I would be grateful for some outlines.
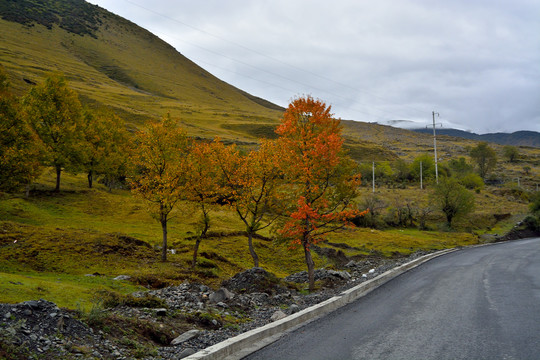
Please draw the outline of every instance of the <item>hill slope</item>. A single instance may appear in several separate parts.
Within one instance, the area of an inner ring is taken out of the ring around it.
[[[70,81],[70,85],[80,93],[83,102],[95,106],[105,106],[110,107],[132,124],[138,124],[147,119],[161,116],[167,112],[182,119],[194,128],[192,132],[202,136],[209,131],[219,135],[222,123],[250,121],[263,122],[276,122],[282,110],[277,106],[248,94],[220,80],[189,60],[156,36],[134,24],[101,8],[79,0],[41,1],[31,0],[1,2],[0,11],[0,31],[3,35],[0,45],[0,61],[10,74],[15,91],[21,95],[31,84],[42,81],[47,74],[54,71],[63,72]]]

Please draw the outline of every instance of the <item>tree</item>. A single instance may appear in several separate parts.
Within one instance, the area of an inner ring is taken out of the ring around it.
[[[410,172],[413,179],[420,182],[420,166],[422,169],[422,178],[424,182],[435,178],[435,165],[434,160],[432,155],[426,154],[422,154],[414,159],[411,165]]]
[[[45,152],[43,162],[55,168],[56,172],[56,192],[60,191],[60,178],[62,169],[66,168],[75,169],[81,160],[81,146],[83,142],[82,121],[82,108],[77,95],[73,90],[69,89],[63,75],[52,75],[46,79],[44,83],[33,87],[23,101],[25,117],[43,144]]]
[[[458,178],[462,178],[467,175],[473,172],[473,166],[467,163],[466,159],[464,157],[460,157],[457,159],[452,159],[448,162],[448,166],[450,169],[452,175]]]
[[[456,179],[450,178],[443,178],[435,188],[431,197],[433,205],[435,206],[444,213],[446,218],[448,227],[452,228],[452,222],[455,218],[467,215],[474,210],[474,195],[459,183]]]
[[[14,191],[23,186],[27,186],[27,196],[31,182],[41,173],[41,169],[39,158],[41,149],[40,142],[38,138],[21,115],[20,111],[19,104],[9,90],[10,85],[4,68],[0,65],[0,175],[0,190],[7,191]]]
[[[241,221],[244,223],[248,240],[248,247],[255,267],[259,267],[259,258],[254,248],[253,237],[259,231],[271,226],[277,217],[273,211],[277,194],[277,187],[281,180],[281,173],[278,165],[280,153],[274,141],[263,140],[259,149],[250,151],[246,156],[242,156],[232,147],[216,149],[217,158],[223,173],[231,199],[231,203]]]
[[[85,139],[81,165],[87,174],[89,188],[92,188],[95,175],[105,175],[108,185],[110,185],[112,178],[117,177],[123,172],[125,175],[127,156],[127,133],[124,122],[115,115],[106,113],[95,113],[86,109],[83,116],[84,138]]]
[[[512,163],[516,162],[519,157],[520,154],[518,148],[515,146],[507,145],[503,147],[503,151],[504,157],[508,159],[508,161]]]
[[[497,160],[496,154],[494,150],[485,142],[480,142],[476,147],[472,148],[470,152],[470,156],[476,164],[478,168],[479,175],[485,180],[488,173],[495,167]]]
[[[150,122],[147,126],[145,131],[137,132],[136,147],[132,155],[132,161],[136,171],[131,181],[132,191],[143,198],[149,203],[151,215],[158,220],[162,228],[162,250],[161,261],[167,261],[167,225],[170,214],[179,200],[185,197],[186,181],[186,175],[188,171],[187,155],[189,150],[190,144],[184,131],[177,126],[177,122],[168,115],[156,122]]]
[[[392,165],[394,177],[394,180],[397,182],[404,183],[411,180],[411,171],[409,165],[402,159],[397,159]]]
[[[281,151],[280,164],[287,184],[283,194],[289,201],[289,206],[282,211],[286,218],[279,232],[283,238],[289,239],[293,246],[302,246],[308,271],[309,285],[310,291],[314,290],[314,264],[311,254],[311,246],[321,240],[325,234],[342,228],[360,212],[354,208],[352,201],[356,196],[361,177],[357,172],[357,165],[344,153],[340,122],[332,117],[329,106],[308,96],[295,99],[287,108],[276,131],[279,136],[277,140],[278,147]]]
[[[201,212],[200,228],[195,242],[192,263],[193,270],[196,265],[199,246],[202,240],[205,238],[210,227],[210,213],[211,205],[217,202],[218,198],[223,194],[223,184],[221,172],[215,158],[215,148],[220,149],[223,144],[217,139],[211,143],[201,142],[193,144],[188,158],[189,170],[187,173],[187,186],[186,193],[189,199],[197,203],[200,208]]]

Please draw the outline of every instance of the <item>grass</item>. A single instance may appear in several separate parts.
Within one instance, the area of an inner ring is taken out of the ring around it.
[[[87,189],[84,175],[63,174],[62,191],[58,194],[54,193],[54,174],[47,170],[35,185],[31,197],[4,194],[0,201],[0,302],[18,302],[26,300],[44,298],[64,307],[89,309],[97,291],[104,290],[125,294],[144,287],[160,287],[185,281],[202,282],[216,289],[224,279],[253,266],[245,236],[235,235],[244,228],[230,208],[216,206],[211,214],[212,232],[222,235],[206,239],[200,244],[198,264],[194,272],[189,269],[194,241],[189,239],[196,233],[198,217],[196,207],[183,202],[169,223],[169,245],[176,253],[170,254],[166,263],[159,261],[161,234],[159,223],[151,217],[144,202],[125,190],[109,191],[99,184],[93,189]],[[510,227],[528,208],[524,200],[499,196],[496,189],[483,191],[476,195],[478,206],[475,213],[457,223],[454,232],[422,231],[414,229],[395,229],[382,231],[362,228],[348,229],[328,235],[329,244],[322,244],[345,252],[348,257],[380,256],[385,257],[405,256],[420,250],[435,250],[479,243],[478,234],[485,232],[487,228],[498,232]],[[306,269],[301,249],[291,251],[286,245],[255,238],[254,244],[263,268],[281,277]],[[429,191],[412,187],[397,189],[380,187],[376,193],[388,207],[411,202],[419,206],[427,204]],[[313,254],[316,267],[332,266],[332,260]],[[440,214],[435,214],[428,220],[432,229],[444,220]],[[131,282],[115,281],[111,279],[122,274],[132,276]],[[370,188],[362,190],[361,199],[371,195]],[[346,244],[344,250],[331,244]],[[492,214],[501,214],[498,221]],[[92,277],[87,274],[99,274]]]
[[[143,289],[142,287],[134,285],[124,281],[115,281],[108,277],[97,276],[93,277],[77,275],[46,272],[26,272],[22,273],[10,273],[0,272],[0,302],[5,303],[15,303],[30,300],[37,300],[42,298],[56,303],[58,306],[73,309],[81,309],[86,311],[90,310],[96,300],[96,292],[100,290],[107,290],[125,294]]]

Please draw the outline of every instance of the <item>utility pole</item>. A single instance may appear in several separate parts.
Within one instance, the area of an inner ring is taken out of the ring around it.
[[[436,137],[436,133],[435,126],[436,128],[435,117],[435,113],[439,118],[439,113],[434,111],[432,111],[433,123],[433,127],[434,147],[434,153],[435,163],[436,181],[437,185],[438,183],[438,165],[437,160],[438,162],[437,156]]]

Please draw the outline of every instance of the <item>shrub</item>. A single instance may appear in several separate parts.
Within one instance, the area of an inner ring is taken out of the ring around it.
[[[460,178],[459,183],[469,190],[482,190],[484,187],[484,182],[480,176],[474,173],[470,173]]]

